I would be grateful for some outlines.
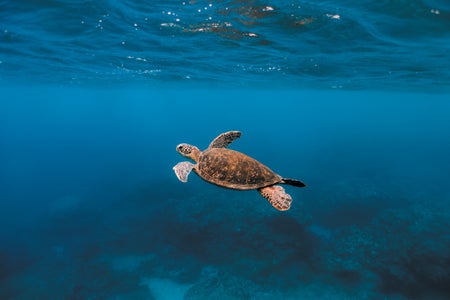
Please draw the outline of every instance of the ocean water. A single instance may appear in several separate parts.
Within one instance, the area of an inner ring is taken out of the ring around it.
[[[450,264],[450,5],[443,0],[403,1],[170,1],[22,1],[0,1],[0,299],[174,299],[450,299]],[[189,160],[176,153],[178,143],[189,143],[204,150],[218,134],[238,129],[243,135],[228,147],[257,159],[284,177],[302,180],[308,187],[283,186],[293,199],[291,210],[279,212],[255,191],[237,191],[214,186],[193,173],[186,184],[179,181],[171,168],[179,162]]]

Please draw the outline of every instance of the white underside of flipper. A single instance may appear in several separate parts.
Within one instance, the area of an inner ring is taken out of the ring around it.
[[[181,162],[174,166],[173,169],[178,179],[182,182],[187,182],[189,174],[191,172],[195,165],[190,162],[186,161],[182,162]]]
[[[258,191],[261,195],[262,196],[268,200],[270,204],[278,210],[283,211],[289,210],[292,200],[291,196],[285,192],[284,188],[278,185],[274,185],[274,186],[265,187],[260,189],[258,189]]]

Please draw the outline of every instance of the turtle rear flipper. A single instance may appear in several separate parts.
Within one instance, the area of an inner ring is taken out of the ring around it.
[[[181,182],[187,182],[188,176],[195,165],[190,162],[184,161],[185,162],[181,162],[174,166],[173,169],[174,170],[177,177]]]
[[[258,191],[261,195],[262,196],[267,199],[272,206],[281,211],[285,211],[289,209],[292,201],[292,199],[290,195],[286,193],[283,187],[276,185],[272,186],[266,187],[259,189],[258,190]]]
[[[288,178],[283,178],[281,182],[282,183],[298,187],[306,187],[306,184],[299,180]]]

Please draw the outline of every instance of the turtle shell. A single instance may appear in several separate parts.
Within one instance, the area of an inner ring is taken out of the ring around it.
[[[200,177],[209,182],[227,188],[242,190],[251,190],[273,185],[280,182],[282,178],[267,167],[256,160],[242,153],[232,150],[224,148],[210,148],[201,153],[198,160],[196,168],[194,170]]]

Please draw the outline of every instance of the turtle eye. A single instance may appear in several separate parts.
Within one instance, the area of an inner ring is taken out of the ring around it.
[[[187,146],[189,145],[183,144],[181,144],[177,146],[177,151],[181,153],[188,154],[191,152],[191,147]]]

